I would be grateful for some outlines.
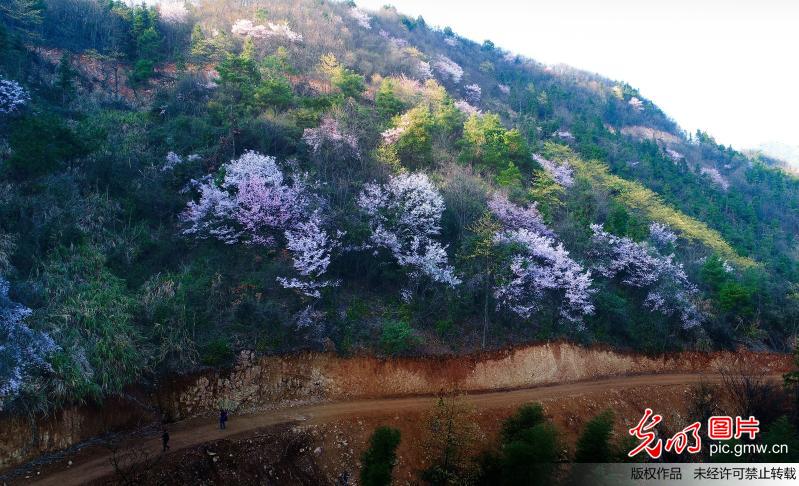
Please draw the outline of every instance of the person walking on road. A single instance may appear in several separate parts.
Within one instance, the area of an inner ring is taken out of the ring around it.
[[[226,427],[226,423],[228,419],[228,412],[226,409],[222,408],[220,411],[219,419],[220,429],[224,430]]]
[[[170,437],[167,429],[165,427],[163,430],[162,436],[162,440],[163,448],[162,452],[165,452],[171,448],[168,444]]]

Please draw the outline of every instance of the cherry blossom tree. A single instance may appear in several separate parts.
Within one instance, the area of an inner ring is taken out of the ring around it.
[[[184,23],[187,19],[189,14],[184,1],[165,1],[158,4],[159,17],[169,23]]]
[[[628,103],[632,108],[633,110],[638,111],[640,112],[644,110],[644,103],[638,98],[634,96],[632,97],[631,97]]]
[[[371,29],[371,17],[367,13],[360,9],[356,7],[352,7],[349,12],[350,17],[351,17],[362,27],[366,29]]]
[[[670,148],[666,148],[666,153],[670,158],[676,162],[681,160],[684,159],[684,155],[681,153],[675,150]]]
[[[241,243],[255,246],[274,247],[281,241],[285,241],[286,247],[293,256],[294,267],[300,277],[290,279],[282,278],[278,280],[284,287],[294,289],[307,296],[318,297],[320,288],[336,284],[335,282],[319,280],[326,271],[332,254],[338,244],[338,238],[331,238],[318,211],[312,211],[312,207],[320,205],[319,199],[308,190],[303,177],[296,175],[291,183],[287,182],[274,157],[266,156],[250,150],[239,158],[224,165],[222,169],[224,177],[220,184],[209,174],[194,187],[199,195],[199,201],[190,201],[180,218],[184,226],[183,234],[188,236],[217,239],[227,244]]]
[[[306,221],[300,222],[293,228],[285,230],[286,247],[293,255],[293,266],[301,278],[291,278],[279,277],[278,281],[287,289],[295,289],[306,296],[319,297],[321,288],[339,285],[337,281],[323,280],[323,276],[326,272],[330,263],[332,254],[343,234],[339,232],[336,237],[331,238],[323,227],[323,223],[318,210]]]
[[[570,131],[566,130],[558,130],[553,133],[553,136],[555,136],[561,139],[571,142],[575,140],[574,136]]]
[[[232,26],[231,30],[233,34],[256,39],[281,38],[293,42],[300,42],[304,39],[302,35],[292,30],[286,22],[276,23],[269,22],[265,25],[255,24],[250,20],[244,19],[238,19]]]
[[[540,213],[537,208],[537,204],[534,202],[524,208],[510,202],[504,194],[496,192],[488,202],[488,206],[490,210],[499,222],[501,222],[504,228],[508,230],[515,230],[524,229],[545,236],[554,237],[554,232],[547,227]]]
[[[30,96],[27,90],[20,85],[17,81],[4,79],[0,75],[0,114],[10,114],[20,110],[25,105],[30,101]]]
[[[311,148],[314,153],[319,153],[325,146],[329,147],[332,151],[340,153],[345,150],[356,158],[360,158],[358,144],[358,140],[355,135],[343,132],[340,128],[338,123],[333,117],[325,117],[321,122],[320,126],[316,128],[306,128],[303,133],[303,141]]]
[[[414,74],[420,79],[425,80],[433,77],[433,72],[430,63],[421,59],[416,59],[415,70]]]
[[[465,100],[458,100],[454,102],[454,106],[463,113],[468,116],[474,115],[481,116],[482,112],[477,108]]]
[[[381,248],[388,250],[399,265],[410,269],[409,275],[414,282],[425,275],[433,281],[454,287],[461,282],[448,262],[446,247],[434,239],[440,232],[440,222],[444,207],[443,198],[424,173],[394,175],[386,184],[367,183],[358,199],[358,205],[368,218],[371,231],[370,246],[376,249]]]
[[[569,163],[565,161],[555,162],[547,159],[537,154],[533,154],[532,157],[537,163],[543,167],[546,172],[550,175],[555,182],[564,187],[572,187],[574,183],[573,169]]]
[[[560,312],[562,317],[573,322],[580,322],[582,316],[592,313],[594,308],[591,299],[593,292],[591,275],[569,256],[562,244],[555,241],[554,233],[546,226],[534,203],[525,208],[511,203],[503,194],[495,194],[488,202],[489,209],[504,229],[494,236],[495,244],[511,246],[514,250],[509,267],[509,276],[493,290],[499,306],[507,308],[521,317],[528,318],[539,309],[547,295],[560,294],[561,300]]]
[[[199,159],[201,157],[197,154],[193,154],[189,155],[184,158],[172,151],[170,151],[165,158],[165,164],[159,169],[163,172],[173,171],[174,169],[185,161],[187,162],[191,162]]]
[[[503,84],[499,83],[497,86],[501,93],[505,94],[506,95],[510,94],[510,86]]]
[[[477,104],[480,102],[481,96],[482,91],[479,85],[475,84],[471,84],[464,87],[465,95],[468,100],[473,104]]]
[[[649,232],[650,230],[649,239],[657,249],[661,251],[670,249],[673,244],[677,241],[677,236],[667,225],[656,222],[650,223]]]
[[[591,254],[594,260],[594,270],[606,278],[617,279],[623,284],[633,287],[646,289],[648,292],[644,302],[645,307],[669,316],[678,314],[684,328],[693,327],[701,323],[703,317],[695,304],[700,291],[688,278],[681,264],[675,263],[673,255],[664,256],[659,253],[657,247],[667,241],[675,241],[658,225],[653,225],[650,229],[650,242],[638,243],[626,237],[620,237],[604,231],[601,225],[591,225],[593,232]]]
[[[593,313],[594,309],[591,299],[593,292],[591,274],[571,258],[561,243],[556,243],[553,238],[536,233],[527,229],[521,228],[500,233],[496,238],[498,244],[509,244],[520,249],[512,258],[510,265],[510,277],[495,289],[495,296],[500,306],[506,307],[521,317],[528,318],[539,309],[543,300],[550,293],[559,294],[561,300],[560,313],[562,317],[570,321],[579,323],[584,315]]]
[[[448,57],[443,55],[439,55],[433,65],[434,69],[442,76],[446,78],[450,78],[456,84],[460,82],[464,72],[460,66]]]
[[[25,318],[31,314],[31,310],[24,306],[9,299],[9,283],[4,277],[0,276],[0,412],[5,405],[27,386],[31,386],[31,378],[36,374],[50,369],[47,357],[59,348],[48,334],[31,329],[24,322]]]

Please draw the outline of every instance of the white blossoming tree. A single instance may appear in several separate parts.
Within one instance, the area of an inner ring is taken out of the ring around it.
[[[46,358],[58,349],[51,337],[45,333],[36,331],[28,327],[24,321],[27,316],[31,314],[31,310],[9,299],[9,283],[4,277],[0,276],[0,412],[16,396],[27,387],[33,386],[31,378],[36,374],[51,369]]]
[[[442,77],[450,79],[456,84],[460,82],[464,72],[460,66],[448,57],[440,54],[432,66]]]
[[[561,243],[556,243],[554,239],[525,229],[518,229],[501,233],[496,237],[499,244],[511,244],[519,249],[510,262],[510,278],[495,290],[495,295],[499,303],[521,316],[527,318],[540,309],[541,304],[549,292],[560,298],[560,315],[569,321],[579,323],[584,315],[593,313],[594,309],[591,299],[593,292],[591,274],[571,258]]]
[[[499,307],[507,309],[524,318],[529,318],[542,307],[548,298],[558,302],[561,317],[571,322],[580,323],[584,315],[591,314],[594,309],[591,298],[594,291],[591,287],[592,281],[590,273],[570,257],[561,243],[556,242],[554,233],[547,227],[534,203],[526,208],[512,203],[503,194],[495,194],[488,202],[489,210],[503,228],[494,235],[494,244],[509,248],[511,257],[506,270],[493,291]]]
[[[538,210],[535,202],[525,208],[512,203],[508,199],[504,194],[496,192],[488,202],[488,206],[493,215],[500,221],[505,229],[510,230],[515,230],[524,229],[545,236],[554,237],[554,233],[547,226],[544,221],[542,216]]]
[[[356,7],[352,7],[349,12],[350,17],[352,17],[362,28],[367,29],[371,29],[371,17],[364,11]]]
[[[471,103],[476,104],[480,102],[481,98],[482,90],[478,84],[465,85],[464,90],[466,99]]]
[[[302,42],[303,36],[299,33],[293,31],[287,23],[275,23],[269,22],[265,25],[255,24],[251,20],[245,19],[238,19],[232,26],[231,31],[233,34],[245,37],[251,37],[255,39],[267,39],[271,38],[282,39],[292,42]]]
[[[4,79],[0,75],[0,114],[10,114],[18,111],[30,101],[30,96],[27,90],[20,85],[17,81]]]
[[[336,284],[335,282],[320,280],[329,265],[331,255],[338,244],[338,239],[330,236],[323,226],[319,212],[311,211],[316,198],[308,190],[302,179],[298,177],[290,184],[286,182],[282,171],[273,157],[250,151],[223,166],[224,179],[218,184],[210,174],[196,185],[200,200],[190,202],[180,218],[184,226],[183,234],[199,238],[215,238],[227,244],[241,243],[259,246],[274,247],[283,240],[293,257],[294,267],[300,277],[291,279],[280,278],[279,282],[287,288],[295,289],[306,296],[318,297],[320,288]]]
[[[302,139],[312,150],[316,154],[325,149],[341,155],[351,155],[356,158],[360,158],[357,137],[349,133],[342,131],[337,121],[331,117],[325,117],[317,128],[305,128]]]
[[[358,200],[358,205],[367,216],[371,230],[370,243],[371,248],[388,250],[392,256],[401,267],[408,269],[411,282],[418,282],[423,276],[433,281],[454,287],[460,283],[460,279],[454,274],[453,268],[449,265],[445,247],[433,238],[440,233],[440,222],[444,207],[443,198],[424,173],[394,175],[386,184],[367,183]]]
[[[644,303],[645,307],[668,316],[678,315],[684,328],[691,328],[701,323],[703,316],[696,306],[695,302],[699,294],[697,286],[690,282],[681,264],[675,263],[672,255],[663,256],[657,249],[672,245],[676,238],[669,230],[661,225],[653,224],[650,228],[650,242],[638,243],[626,237],[620,237],[607,232],[599,225],[590,226],[593,232],[591,254],[594,262],[594,270],[606,278],[615,279],[627,286],[645,289],[647,293]]]
[[[543,167],[546,172],[550,175],[555,182],[564,187],[572,187],[574,184],[574,178],[573,169],[569,163],[565,161],[555,162],[547,159],[537,154],[533,154],[532,157],[537,163]]]

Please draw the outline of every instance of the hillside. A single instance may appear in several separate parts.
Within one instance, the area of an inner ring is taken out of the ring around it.
[[[0,8],[0,404],[7,410],[39,410],[116,394],[132,383],[156,383],[162,374],[228,366],[242,350],[269,355],[305,349],[386,355],[456,353],[559,338],[649,352],[747,348],[791,350],[799,316],[799,245],[799,179],[767,163],[716,143],[708,133],[686,134],[653,103],[629,85],[563,66],[547,66],[503,50],[488,40],[478,43],[388,8],[368,13],[350,3],[321,0],[215,0],[132,7],[115,0],[13,0]]]
[[[799,171],[799,147],[775,142],[761,144],[758,148],[751,151],[754,157],[760,156],[766,158],[766,162],[795,174]]]

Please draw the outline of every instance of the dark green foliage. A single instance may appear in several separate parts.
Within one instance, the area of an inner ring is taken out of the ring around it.
[[[713,291],[718,291],[722,285],[727,281],[729,277],[725,269],[723,260],[718,256],[714,254],[707,258],[701,269],[701,276],[705,284]]]
[[[42,287],[36,295],[44,304],[33,317],[41,326],[57,337],[62,349],[54,364],[54,373],[50,390],[52,400],[80,400],[87,396],[99,399],[108,394],[117,392],[140,376],[148,366],[142,337],[134,325],[135,301],[128,292],[123,281],[110,273],[105,266],[105,259],[96,249],[86,246],[61,250],[53,253],[42,269]]]
[[[615,458],[611,440],[614,419],[612,411],[606,411],[589,420],[584,427],[583,431],[577,442],[574,462],[581,463],[601,463],[614,462]]]
[[[293,97],[293,93],[291,85],[285,77],[280,75],[272,75],[265,78],[256,88],[254,93],[254,97],[257,104],[265,108],[272,108],[278,110],[284,109],[292,103]]]
[[[743,317],[750,317],[754,311],[752,300],[752,290],[741,284],[736,282],[726,282],[720,286],[718,297],[721,309],[727,312]]]
[[[44,175],[86,154],[88,149],[86,145],[64,122],[61,118],[53,114],[30,114],[17,121],[13,124],[9,138],[9,142],[13,152],[7,163],[7,170],[14,178],[26,178]]]
[[[504,442],[511,442],[520,439],[523,432],[545,421],[543,407],[538,403],[521,406],[512,416],[504,421],[501,431],[501,435]]]
[[[222,336],[207,343],[200,351],[200,360],[202,364],[210,366],[221,366],[229,363],[233,356],[233,351],[228,340]]]
[[[42,21],[43,12],[47,9],[44,0],[6,0],[0,7],[0,24],[2,24],[12,31],[28,40],[32,39],[36,37],[36,32]]]
[[[762,456],[762,461],[793,463],[799,461],[799,433],[796,428],[786,416],[782,416],[767,427],[762,436],[762,443],[767,445],[771,450]],[[779,445],[783,445],[787,446],[787,452],[781,453],[771,453],[773,447]]]
[[[481,473],[478,483],[485,485],[499,484],[504,485],[550,485],[559,455],[559,445],[557,431],[544,417],[540,404],[524,405],[512,416],[504,422],[502,430],[502,440],[498,452],[490,452],[481,457]]]
[[[70,57],[68,53],[64,53],[59,62],[57,69],[57,73],[56,88],[61,92],[62,100],[66,101],[74,95],[75,90],[74,81],[75,83],[76,72],[72,66]]]
[[[361,470],[360,477],[361,483],[365,486],[386,486],[391,484],[392,476],[392,471],[396,462],[396,449],[400,442],[401,438],[400,431],[386,426],[377,427],[370,438],[368,449],[363,454],[361,458]]]
[[[331,78],[331,83],[342,93],[344,97],[359,98],[365,87],[363,76],[343,67],[339,67],[333,74]]]
[[[375,95],[375,102],[379,115],[384,118],[389,118],[400,113],[405,108],[404,103],[394,94],[394,81],[387,79],[382,81],[380,87]]]
[[[388,321],[383,324],[382,332],[380,340],[381,346],[386,354],[400,354],[407,351],[416,343],[418,339],[415,335],[413,330],[405,321]]]

